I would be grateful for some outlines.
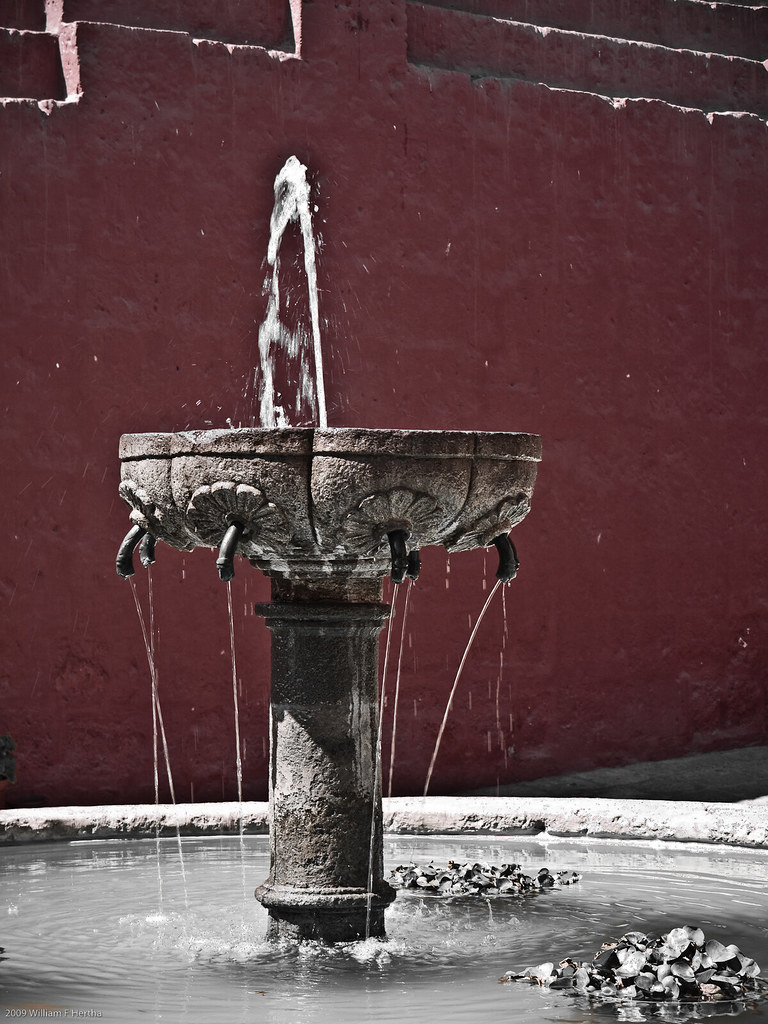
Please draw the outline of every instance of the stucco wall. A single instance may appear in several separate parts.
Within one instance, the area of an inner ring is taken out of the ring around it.
[[[11,98],[0,109],[3,496],[0,727],[17,741],[19,780],[10,803],[91,803],[152,798],[152,722],[148,671],[131,591],[114,573],[114,552],[129,523],[117,493],[119,434],[253,421],[252,383],[274,174],[292,153],[310,168],[322,245],[319,267],[330,424],[532,431],[545,445],[532,514],[514,533],[523,569],[488,613],[464,673],[430,790],[438,793],[604,765],[766,741],[768,690],[766,566],[766,201],[765,18],[750,7],[714,4],[655,2],[646,19],[624,16],[634,44],[601,43],[577,3],[547,4],[556,35],[495,17],[526,18],[520,2],[462,3],[463,12],[394,0],[304,3],[260,5],[260,20],[247,20],[244,4],[161,4],[67,0],[47,5],[1,4],[2,21],[28,33],[0,32],[19,58],[0,90]],[[160,691],[178,798],[233,798],[236,784],[227,605],[211,553],[165,550],[151,570]],[[405,629],[394,793],[420,792],[454,673],[493,574],[493,557],[426,550]],[[250,607],[268,596],[268,582],[243,563],[233,584],[247,797],[264,798],[267,781],[268,639]],[[625,4],[587,6],[616,36]],[[723,37],[725,58],[690,53]],[[383,739],[388,764],[393,676]],[[147,609],[147,578],[140,572],[135,586]]]

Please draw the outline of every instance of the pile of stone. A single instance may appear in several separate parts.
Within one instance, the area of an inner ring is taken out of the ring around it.
[[[734,944],[725,945],[716,939],[707,940],[701,928],[684,925],[656,938],[640,932],[630,932],[605,943],[590,962],[579,962],[567,957],[556,966],[553,962],[545,962],[522,973],[508,972],[499,980],[503,982],[521,980],[547,987],[572,990],[579,994],[611,1001],[636,1000],[659,1001],[732,1001],[768,992],[768,983],[759,978],[760,969],[755,960],[747,956]]]
[[[447,897],[474,895],[488,897],[531,894],[560,885],[567,885],[579,880],[581,875],[572,871],[551,872],[545,867],[541,868],[535,877],[524,874],[518,864],[504,864],[497,866],[479,862],[471,863],[460,863],[450,860],[445,868],[434,866],[431,862],[425,867],[411,863],[397,867],[391,872],[389,883],[398,890],[418,890],[421,894]]]

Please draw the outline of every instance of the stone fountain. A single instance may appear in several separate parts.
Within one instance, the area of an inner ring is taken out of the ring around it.
[[[384,934],[384,911],[395,895],[383,876],[381,791],[378,758],[378,635],[391,610],[382,600],[382,579],[389,571],[396,584],[419,575],[419,548],[439,544],[454,552],[495,546],[499,553],[498,578],[506,582],[516,574],[517,558],[507,534],[528,512],[541,449],[539,437],[530,434],[331,428],[240,429],[123,435],[120,445],[122,468],[121,496],[131,507],[132,527],[118,552],[117,573],[129,576],[136,546],[145,565],[153,560],[156,539],[185,551],[200,546],[219,549],[218,568],[222,580],[232,579],[236,554],[271,577],[271,603],[255,607],[271,631],[270,876],[255,894],[269,911],[269,937],[312,938],[331,943]]]

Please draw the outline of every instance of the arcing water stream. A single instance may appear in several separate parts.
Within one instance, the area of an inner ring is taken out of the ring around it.
[[[424,788],[423,795],[427,796],[431,779],[445,728],[462,672],[479,627],[488,608],[496,592],[503,583],[499,579],[491,590],[481,610],[471,632],[452,685],[428,770]]]

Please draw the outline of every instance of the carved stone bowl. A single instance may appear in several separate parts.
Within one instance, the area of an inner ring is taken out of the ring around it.
[[[528,513],[541,449],[540,437],[531,434],[346,428],[240,429],[122,435],[121,441],[122,479],[119,492],[131,508],[130,520],[156,538],[184,551],[199,546],[218,548],[229,528],[238,523],[236,551],[272,577],[313,576],[339,572],[349,575],[382,576],[390,566],[390,537],[396,533],[405,538],[409,550],[440,544],[452,552],[490,546]]]

